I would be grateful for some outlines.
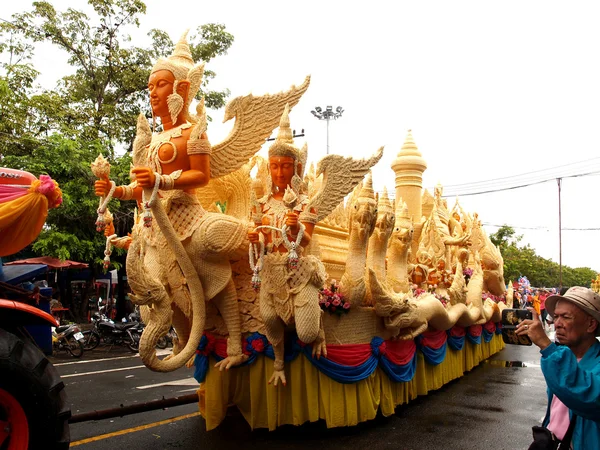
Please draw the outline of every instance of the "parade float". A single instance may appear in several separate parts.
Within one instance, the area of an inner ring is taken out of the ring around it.
[[[188,365],[199,383],[199,407],[209,430],[221,424],[229,407],[235,404],[252,428],[269,428],[323,419],[328,427],[349,426],[394,412],[395,407],[443,386],[504,347],[498,330],[502,309],[512,302],[512,290],[506,293],[501,254],[486,235],[476,214],[465,213],[457,201],[450,209],[439,185],[432,194],[422,188],[422,176],[427,166],[410,133],[392,165],[395,182],[395,195],[374,193],[370,171],[382,157],[383,147],[359,159],[330,154],[308,168],[308,147],[295,147],[288,114],[309,87],[309,78],[281,94],[237,97],[226,106],[225,120],[236,119],[230,134],[222,143],[210,145],[203,102],[199,102],[193,115],[188,111],[201,83],[203,66],[194,64],[184,35],[171,56],[155,63],[148,85],[154,117],[162,119],[163,132],[154,132],[145,116],[140,116],[133,148],[132,184],[117,187],[110,179],[110,165],[100,157],[93,165],[99,202],[97,228],[107,231],[107,259],[114,244],[127,248],[127,278],[146,325],[140,344],[140,357],[151,370],[170,371]],[[107,203],[113,198],[136,201],[136,222],[129,236],[119,238],[112,234]],[[179,337],[172,354],[162,360],[156,356],[156,341],[174,325]],[[256,156],[263,143],[279,127],[267,159]]]

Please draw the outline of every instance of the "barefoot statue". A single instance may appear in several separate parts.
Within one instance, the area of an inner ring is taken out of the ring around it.
[[[235,125],[226,140],[212,147],[206,133],[206,115],[203,101],[199,101],[195,114],[189,114],[190,105],[200,88],[204,66],[194,64],[185,33],[171,56],[157,61],[147,82],[154,124],[158,117],[164,131],[154,134],[144,116],[138,118],[137,134],[133,146],[132,184],[125,186],[116,186],[104,175],[95,185],[96,194],[104,199],[101,206],[112,196],[121,200],[137,200],[141,216],[133,230],[127,258],[127,276],[134,294],[132,300],[143,306],[142,310],[147,326],[140,342],[140,356],[147,366],[156,371],[172,371],[193,359],[203,333],[205,320],[205,302],[210,301],[216,306],[228,329],[227,357],[216,365],[222,370],[241,364],[247,357],[242,353],[240,317],[229,257],[247,245],[247,222],[224,214],[208,212],[201,205],[196,190],[206,185],[213,178],[224,176],[241,168],[257,152],[276,126],[286,104],[294,106],[308,87],[309,78],[299,87],[274,95],[237,97],[226,106],[225,120],[236,118]],[[157,339],[168,331],[172,324],[176,330],[180,340],[171,358],[158,359],[155,350]]]
[[[333,210],[381,157],[382,149],[374,156],[367,160],[355,160],[337,155],[329,155],[320,161],[316,175],[325,174],[319,190],[310,199],[307,193],[310,189],[303,183],[302,178],[307,156],[306,146],[300,150],[294,146],[287,107],[281,118],[278,138],[269,149],[268,167],[271,183],[270,189],[264,197],[258,200],[253,211],[253,219],[257,228],[247,234],[250,242],[250,262],[255,274],[253,281],[255,288],[260,289],[260,312],[265,325],[267,337],[273,346],[275,357],[274,372],[269,382],[276,386],[279,382],[286,384],[284,368],[284,333],[286,326],[293,324],[300,340],[307,344],[313,344],[313,357],[327,356],[322,323],[322,311],[318,303],[319,292],[327,278],[323,264],[316,256],[304,253],[310,242],[315,225]]]

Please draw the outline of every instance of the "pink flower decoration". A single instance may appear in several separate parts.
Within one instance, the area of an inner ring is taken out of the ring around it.
[[[327,309],[330,305],[330,302],[325,302],[325,306]]]
[[[351,303],[347,302],[343,304],[343,309],[350,309],[350,304]]]
[[[340,300],[338,299],[334,299],[332,303],[335,306],[339,306],[340,304]]]
[[[55,185],[52,179],[47,175],[40,175],[40,185],[37,190],[42,194],[46,196],[48,196],[52,194],[55,188]]]

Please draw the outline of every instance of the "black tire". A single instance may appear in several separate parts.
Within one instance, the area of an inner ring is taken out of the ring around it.
[[[65,347],[69,354],[75,358],[79,358],[83,355],[84,351],[84,346],[82,341],[78,341],[72,334],[70,337],[66,338],[66,342]]]
[[[100,342],[100,336],[95,332],[91,330],[87,330],[82,332],[83,336],[84,334],[84,338],[83,345],[85,350],[92,350],[96,348],[99,344]]]
[[[132,331],[130,337],[126,338],[126,343],[129,349],[133,352],[137,353],[139,350],[140,335],[138,332]]]
[[[32,343],[21,339],[15,335],[0,328],[0,388],[10,393],[19,403],[26,414],[29,430],[29,449],[39,449],[63,450],[69,448],[70,438],[68,421],[71,415],[71,411],[64,388],[64,384],[54,367],[37,347]],[[0,414],[3,413],[4,406],[0,404]]]
[[[157,341],[156,347],[160,349],[164,349],[167,347],[168,343],[166,336],[161,336]]]

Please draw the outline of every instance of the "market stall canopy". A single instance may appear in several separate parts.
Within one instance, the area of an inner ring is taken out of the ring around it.
[[[16,285],[34,278],[47,272],[48,266],[44,264],[31,264],[27,265],[17,265],[10,267],[0,267],[0,282]]]
[[[88,268],[88,264],[74,261],[68,260],[61,261],[60,259],[44,256],[46,257],[37,257],[5,263],[5,266],[13,265],[34,264],[44,264],[53,269],[65,268],[74,269],[81,269]]]

